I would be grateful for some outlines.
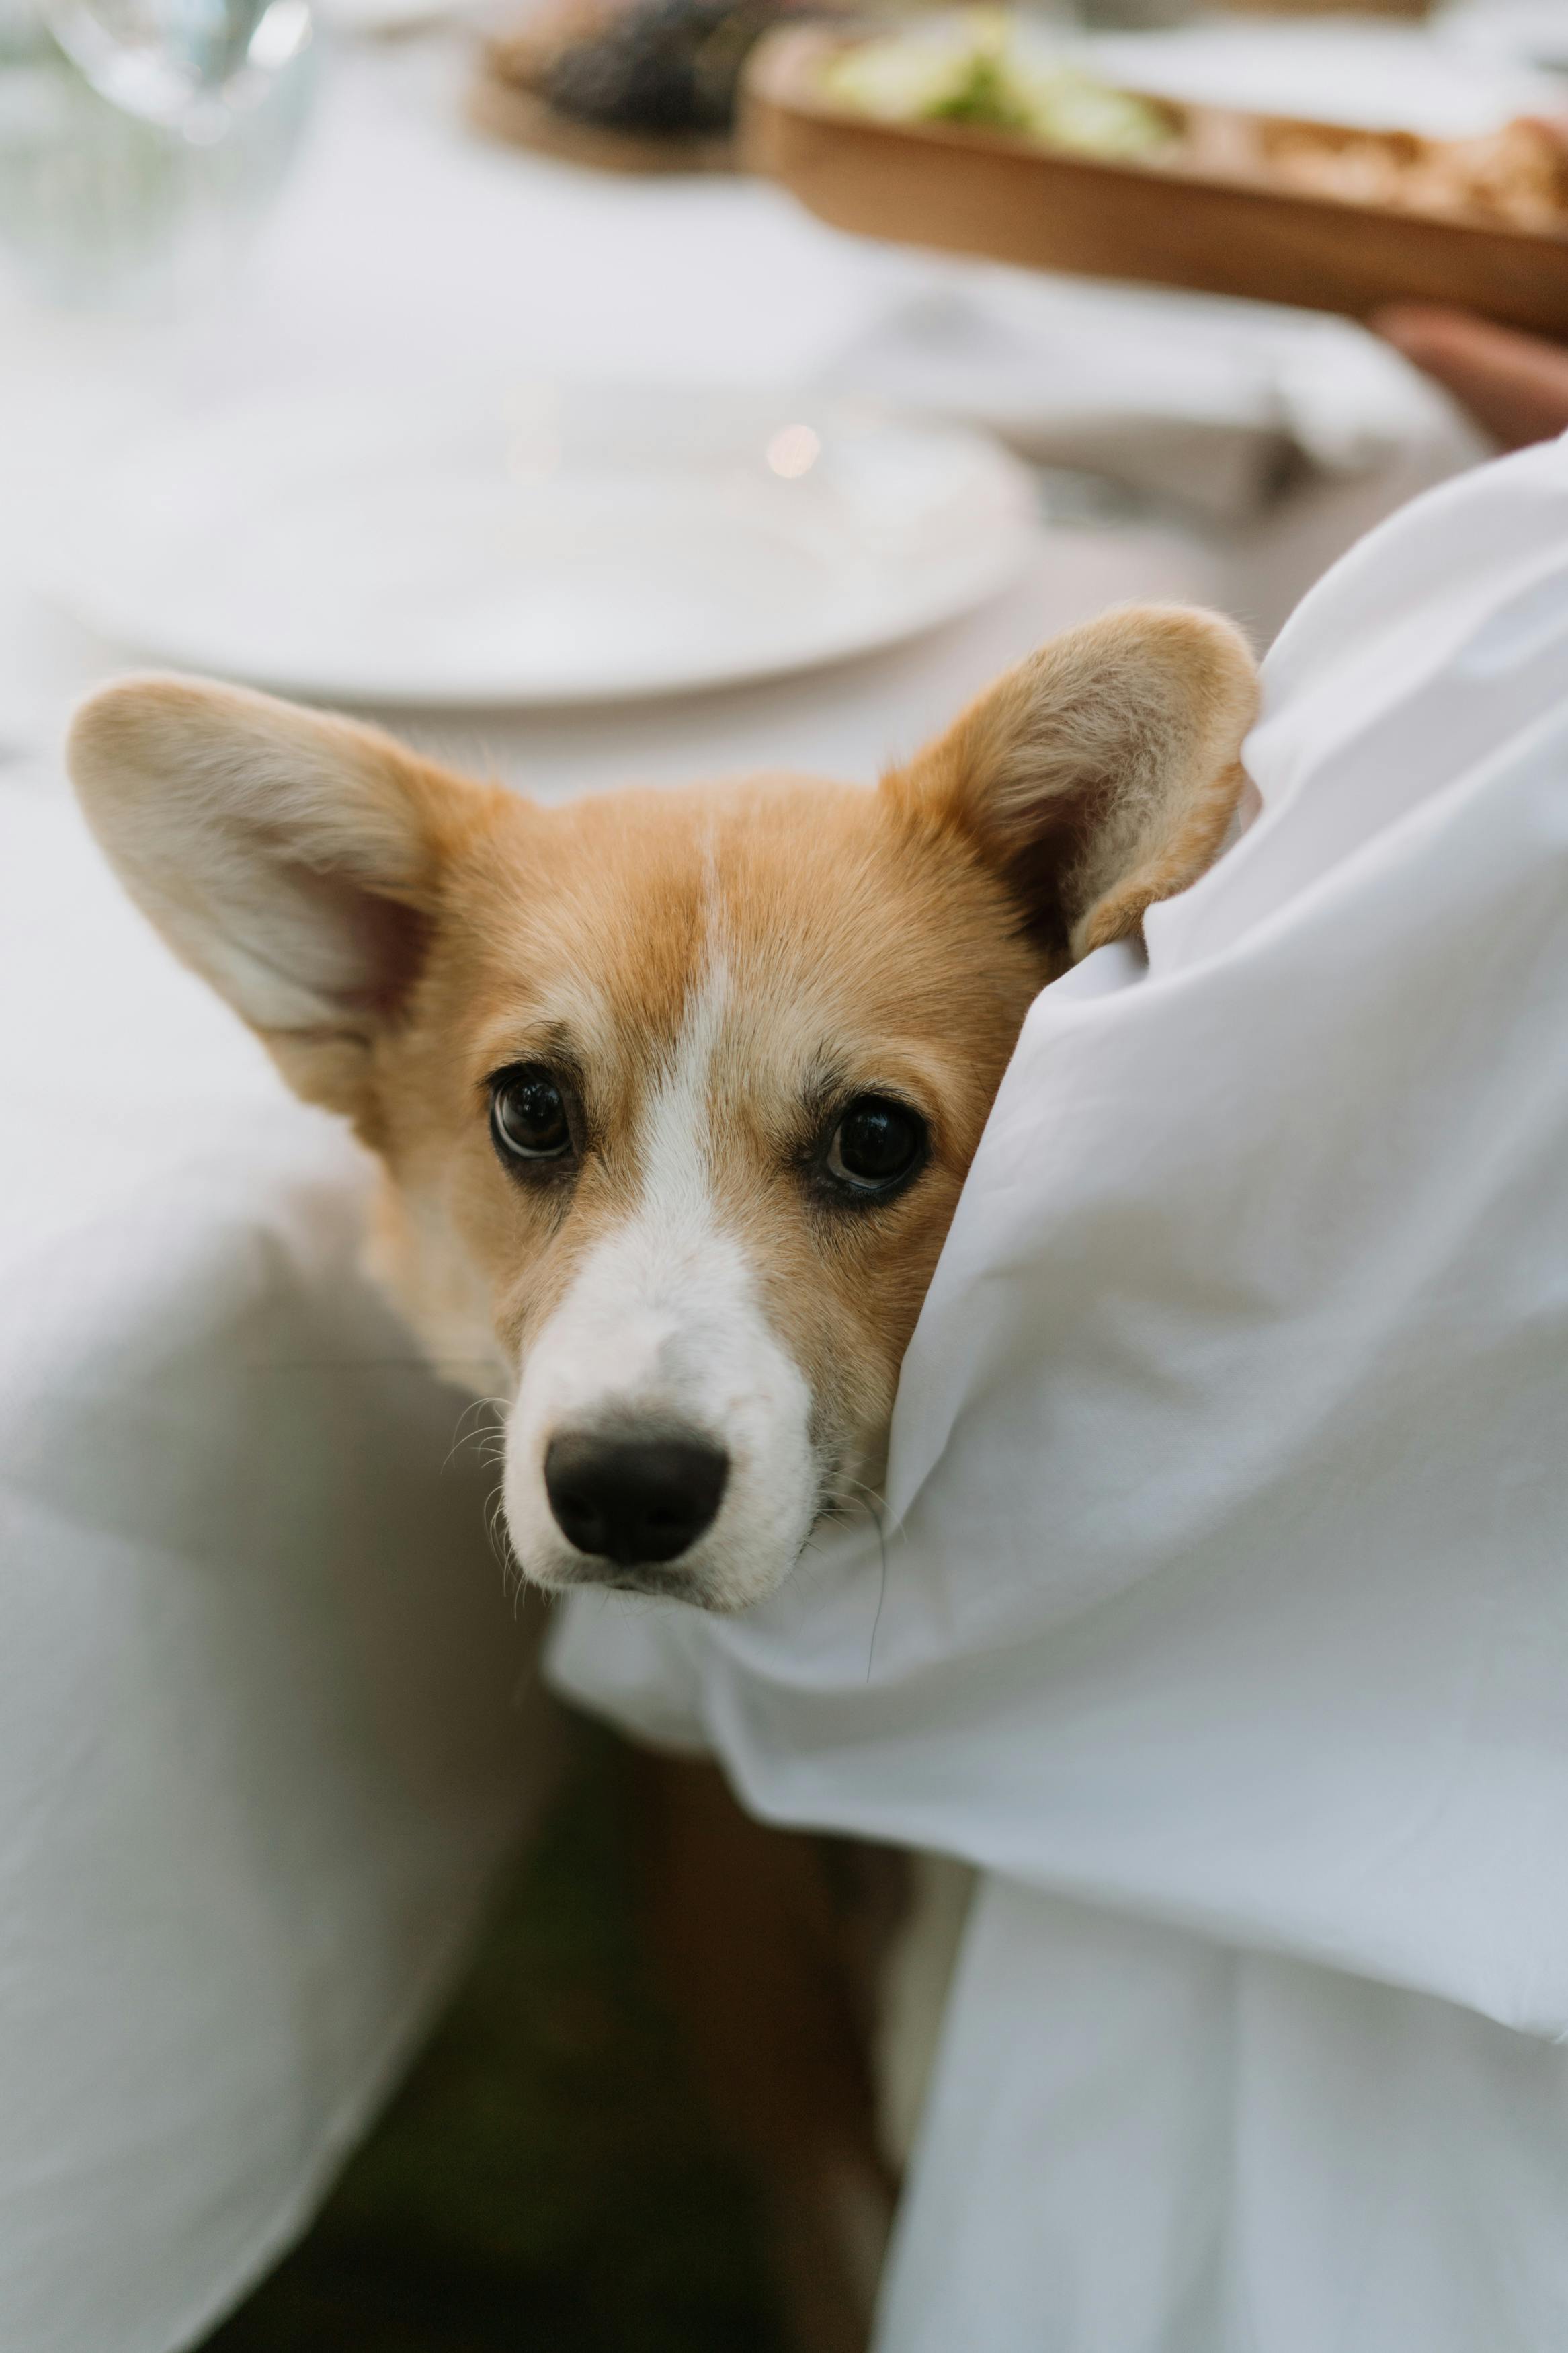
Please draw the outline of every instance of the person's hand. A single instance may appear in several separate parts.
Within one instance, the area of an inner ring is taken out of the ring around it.
[[[1568,432],[1568,346],[1496,325],[1461,311],[1413,302],[1391,304],[1368,322],[1417,367],[1445,386],[1488,432],[1510,450]],[[1568,158],[1568,119],[1526,117],[1509,126],[1509,134],[1528,135],[1534,162],[1562,181],[1564,158]]]
[[[1568,432],[1568,347],[1489,323],[1467,312],[1418,304],[1399,304],[1376,313],[1369,323],[1411,362],[1447,388],[1478,422],[1507,448],[1519,448]]]

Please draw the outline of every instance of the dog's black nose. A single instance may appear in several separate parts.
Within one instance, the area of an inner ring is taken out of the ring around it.
[[[551,1440],[544,1458],[544,1481],[551,1509],[561,1530],[576,1549],[626,1567],[673,1561],[710,1526],[719,1510],[729,1474],[729,1456],[721,1447],[697,1434],[640,1437],[625,1433],[562,1433]]]

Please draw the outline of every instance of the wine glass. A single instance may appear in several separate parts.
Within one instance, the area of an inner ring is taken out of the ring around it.
[[[47,21],[58,43],[100,95],[126,112],[177,131],[194,144],[209,145],[226,137],[237,115],[256,106],[310,39],[310,0],[47,0]]]

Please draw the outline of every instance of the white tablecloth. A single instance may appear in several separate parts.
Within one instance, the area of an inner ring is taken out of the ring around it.
[[[362,1169],[330,1124],[289,1103],[254,1045],[166,959],[111,892],[66,798],[52,741],[68,695],[125,658],[53,620],[29,591],[29,565],[85,465],[128,430],[265,386],[370,374],[525,368],[753,380],[813,376],[916,284],[922,265],[834,237],[758,185],[604,181],[464,140],[448,54],[419,49],[342,60],[307,155],[247,279],[197,319],[138,326],[37,319],[0,288],[7,365],[0,387],[0,2305],[5,2353],[161,2353],[198,2335],[298,2227],[452,1968],[494,1862],[543,1781],[537,1706],[515,1704],[529,1653],[481,1532],[482,1485],[461,1454],[446,1465],[461,1403],[412,1364],[405,1339],[353,1271]],[[1455,455],[1416,398],[1407,463],[1307,497],[1263,539],[1216,540],[1161,522],[1042,536],[1037,566],[1009,596],[934,640],[803,682],[599,715],[445,722],[426,737],[548,795],[772,763],[868,776],[1037,638],[1121,597],[1193,596],[1268,615],[1376,509]]]
[[[442,1471],[463,1405],[414,1361],[405,1336],[354,1270],[363,1169],[331,1124],[283,1101],[262,1057],[122,905],[71,809],[56,800],[0,789],[0,989],[5,1104],[0,1194],[0,2343],[24,2353],[157,2353],[187,2337],[297,2230],[458,1960],[491,1872],[541,1794],[548,1729],[531,1691],[531,1620],[518,1623],[482,1528],[483,1478],[469,1451]]]

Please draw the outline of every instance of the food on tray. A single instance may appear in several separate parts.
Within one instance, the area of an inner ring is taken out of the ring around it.
[[[1169,107],[1113,88],[1045,42],[1016,18],[998,10],[975,10],[914,23],[894,33],[861,40],[835,52],[824,70],[825,90],[836,102],[886,121],[954,121],[1013,132],[1076,152],[1110,157],[1139,157],[1169,143],[1176,134],[1177,117]]]
[[[818,69],[820,92],[832,105],[889,124],[963,123],[1101,161],[1125,163],[1185,176],[1363,206],[1547,233],[1568,234],[1568,142],[1544,124],[1522,119],[1480,137],[1444,141],[1401,130],[1370,130],[1281,119],[1172,101],[1112,87],[1017,15],[997,9],[974,9],[923,19],[829,48]]]
[[[492,45],[489,71],[571,121],[647,139],[695,139],[724,134],[731,127],[740,69],[761,33],[801,12],[787,0],[568,0],[527,22],[519,33]]]
[[[1276,123],[1262,125],[1261,144],[1267,168],[1277,182],[1295,192],[1353,204],[1464,219],[1484,219],[1530,230],[1568,231],[1568,144],[1540,122],[1521,119],[1483,136],[1445,142],[1411,133],[1354,131],[1317,124]]]

